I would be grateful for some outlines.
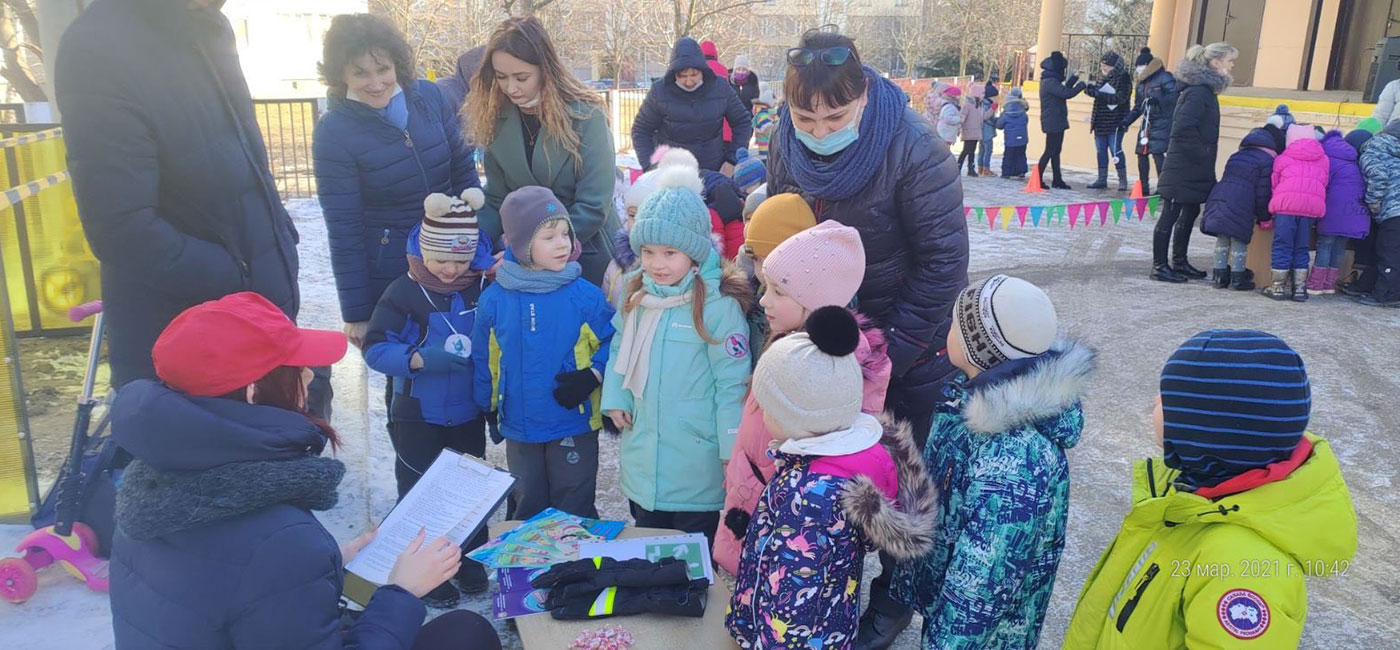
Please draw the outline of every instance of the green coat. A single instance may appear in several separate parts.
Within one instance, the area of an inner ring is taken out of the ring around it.
[[[1072,617],[1063,648],[1103,650],[1252,647],[1275,649],[1298,647],[1307,611],[1305,576],[1332,577],[1346,574],[1357,546],[1357,518],[1336,458],[1326,441],[1310,434],[1312,455],[1285,478],[1213,500],[1173,488],[1175,473],[1156,458],[1135,464],[1132,506],[1118,534],[1087,579]]]
[[[497,122],[494,141],[482,149],[484,157],[486,205],[477,213],[482,229],[491,236],[493,243],[499,244],[503,233],[499,209],[505,197],[513,190],[532,185],[547,186],[566,207],[576,233],[583,245],[582,257],[583,277],[600,286],[605,269],[611,259],[611,235],[620,228],[613,197],[616,174],[615,148],[606,115],[600,107],[577,101],[572,107],[576,118],[572,122],[580,141],[582,164],[577,166],[558,139],[543,131],[536,141],[531,166],[526,163],[524,134],[519,110],[512,105],[503,108]]]
[[[721,292],[722,274],[717,255],[711,254],[699,270],[706,287],[704,314],[705,328],[716,343],[707,343],[694,328],[690,303],[670,308],[663,313],[650,352],[647,381],[641,397],[622,387],[623,376],[615,366],[629,316],[618,311],[612,323],[617,333],[612,338],[608,368],[604,379],[601,410],[621,410],[632,414],[633,427],[621,434],[621,487],[626,497],[648,511],[704,512],[721,510],[724,504],[723,461],[727,461],[733,448],[750,371],[749,326],[739,301]],[[645,286],[658,295],[667,296],[689,291],[695,275],[673,287]],[[745,282],[737,277],[726,286]]]

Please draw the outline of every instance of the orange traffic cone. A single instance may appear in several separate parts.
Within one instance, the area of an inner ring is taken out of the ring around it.
[[[1042,193],[1045,191],[1041,183],[1040,173],[1037,165],[1032,166],[1027,185],[1023,191],[1029,193]]]
[[[1132,190],[1130,194],[1129,198],[1135,199],[1140,198],[1144,198],[1143,189],[1143,184],[1141,180],[1138,180],[1133,186]]]

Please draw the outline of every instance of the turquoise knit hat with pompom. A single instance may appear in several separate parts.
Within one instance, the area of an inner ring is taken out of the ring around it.
[[[710,237],[711,223],[709,212],[702,198],[703,187],[696,158],[689,151],[673,147],[662,156],[657,169],[656,189],[639,208],[636,221],[630,233],[631,248],[640,256],[643,245],[657,245],[673,247],[683,252],[698,264],[703,263],[714,250]]]

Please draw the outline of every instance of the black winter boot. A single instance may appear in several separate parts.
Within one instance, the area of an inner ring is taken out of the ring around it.
[[[1232,273],[1231,289],[1238,291],[1251,291],[1255,289],[1254,275],[1252,271],[1247,269],[1239,273]]]
[[[1212,268],[1212,282],[1216,289],[1224,289],[1230,286],[1231,282],[1231,272],[1229,268]]]
[[[1185,276],[1190,279],[1202,279],[1208,276],[1206,272],[1196,268],[1190,264],[1188,260],[1184,258],[1178,258],[1173,260],[1172,269],[1178,273]]]
[[[1071,190],[1073,188],[1062,180],[1057,178],[1058,179],[1054,179],[1050,187],[1053,189]]]
[[[1166,265],[1155,265],[1150,275],[1150,279],[1163,282],[1176,283],[1183,283],[1188,282],[1188,278],[1182,275]]]
[[[1118,191],[1123,192],[1130,191],[1130,185],[1128,179],[1126,168],[1120,167],[1118,170]]]

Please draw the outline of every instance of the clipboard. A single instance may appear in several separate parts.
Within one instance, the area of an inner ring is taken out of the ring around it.
[[[472,456],[444,449],[418,482],[380,523],[378,536],[345,566],[343,595],[363,607],[367,605],[375,590],[386,581],[395,560],[422,527],[426,527],[428,540],[444,535],[460,545],[486,526],[490,518],[510,493],[517,479],[507,471],[491,466]]]

